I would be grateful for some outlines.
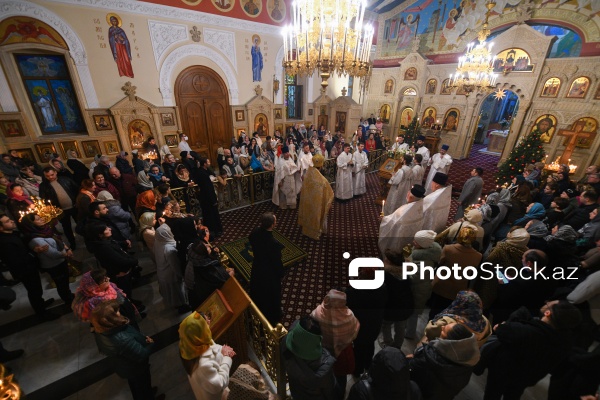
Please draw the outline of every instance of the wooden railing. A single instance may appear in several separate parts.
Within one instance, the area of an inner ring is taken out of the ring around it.
[[[215,183],[215,190],[217,194],[220,213],[248,206],[265,201],[270,201],[272,197],[274,176],[274,172],[270,171],[264,171],[262,172],[249,172],[239,179],[233,178],[228,178],[225,185],[219,183]],[[178,201],[183,200],[188,207],[188,211],[196,215],[200,215],[201,211],[198,196],[200,195],[198,187],[195,185],[191,187],[172,189],[171,191]],[[369,165],[366,172],[368,173],[377,171],[387,157],[386,150],[376,150],[368,153]],[[324,164],[321,172],[330,183],[335,183],[337,171],[336,159],[327,159]]]

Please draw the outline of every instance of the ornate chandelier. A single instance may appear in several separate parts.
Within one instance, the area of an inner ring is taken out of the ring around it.
[[[321,85],[326,88],[328,79],[331,73],[337,72],[338,76],[345,74],[350,76],[361,77],[368,75],[371,69],[372,64],[369,60],[374,30],[370,25],[363,26],[366,3],[364,0],[295,0],[292,4],[293,23],[283,29],[284,53],[283,65],[287,74],[304,76],[313,74],[315,70],[319,69],[322,80]]]
[[[495,88],[497,77],[493,72],[493,65],[496,57],[491,54],[493,43],[488,44],[484,43],[491,32],[488,28],[488,21],[491,10],[497,5],[494,1],[489,1],[486,5],[487,9],[486,18],[481,31],[478,34],[478,38],[479,44],[469,43],[466,54],[459,58],[459,62],[455,74],[450,76],[450,86],[463,91],[467,96],[473,92],[487,93],[491,91]]]

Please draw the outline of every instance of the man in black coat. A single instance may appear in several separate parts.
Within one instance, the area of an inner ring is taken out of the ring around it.
[[[253,252],[253,260],[250,283],[250,296],[269,322],[274,326],[281,321],[282,314],[281,305],[281,281],[285,273],[282,260],[282,251],[284,246],[273,237],[273,230],[276,224],[276,218],[273,213],[269,212],[262,215],[260,221],[260,226],[254,229],[249,237],[250,244]]]
[[[199,199],[202,210],[203,221],[204,225],[208,227],[212,238],[217,238],[222,235],[223,230],[218,209],[218,200],[215,191],[212,176],[216,181],[216,177],[210,167],[210,160],[207,158],[202,158],[200,162],[200,168],[190,172],[193,174],[194,180],[197,183],[200,190]]]
[[[486,367],[488,368],[488,377],[485,391],[484,400],[519,400],[527,387],[532,386],[556,368],[568,356],[569,346],[569,330],[574,328],[581,322],[582,318],[580,311],[573,305],[564,300],[547,302],[540,310],[542,315],[541,319],[533,318],[525,306],[514,312],[506,322],[495,326],[496,340],[491,339],[482,350],[481,360],[474,370],[475,374],[481,374]]]
[[[22,282],[26,289],[29,301],[36,314],[41,318],[45,320],[50,320],[58,318],[59,314],[54,314],[46,311],[46,306],[52,304],[53,298],[46,301],[42,298],[43,290],[39,273],[37,269],[37,264],[36,257],[30,253],[21,236],[17,229],[16,223],[6,215],[0,214],[0,261],[7,266],[12,276],[16,279]],[[46,251],[45,246],[37,246],[33,251],[40,252]]]
[[[577,208],[566,215],[562,223],[564,225],[569,225],[576,231],[582,228],[586,223],[590,222],[590,218],[589,214],[596,208],[598,207],[597,201],[598,199],[598,194],[593,191],[584,191],[580,197],[581,205]]]
[[[135,212],[135,208],[137,196],[137,192],[136,188],[138,183],[136,177],[131,174],[122,174],[118,168],[112,167],[109,171],[109,175],[108,182],[112,184],[119,192],[121,201],[121,205],[124,210]]]
[[[58,206],[63,210],[63,214],[60,220],[65,234],[69,241],[70,246],[72,250],[76,250],[76,242],[71,223],[71,218],[75,219],[77,215],[76,204],[75,200],[78,193],[78,187],[72,179],[63,176],[59,176],[56,170],[49,166],[43,169],[43,180],[40,184],[39,189],[39,197],[45,200],[49,200],[54,206]]]

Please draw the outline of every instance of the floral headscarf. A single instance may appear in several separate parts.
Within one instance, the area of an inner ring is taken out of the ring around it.
[[[179,330],[179,347],[181,357],[186,360],[192,360],[201,356],[203,353],[207,351],[213,342],[211,331],[204,317],[199,312],[193,312],[180,323]]]
[[[104,301],[112,300],[125,297],[124,292],[111,282],[106,289],[102,289],[94,280],[91,275],[91,272],[87,272],[81,277],[80,285],[77,289],[75,295],[72,305],[72,309],[76,317],[82,321],[90,321],[92,310],[99,304]]]
[[[484,331],[487,325],[482,313],[482,302],[480,297],[475,292],[462,290],[458,293],[455,299],[450,306],[434,317],[433,322],[435,322],[444,317],[449,317],[466,326],[474,332],[480,333]]]

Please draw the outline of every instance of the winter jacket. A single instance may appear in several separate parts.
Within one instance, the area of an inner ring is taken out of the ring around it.
[[[60,204],[56,192],[49,181],[44,178],[42,182],[39,187],[39,197],[45,200],[50,200],[53,204],[58,206]],[[57,181],[63,188],[69,196],[73,203],[74,207],[76,203],[75,200],[78,193],[78,189],[74,181],[71,179],[60,176],[58,176]]]
[[[474,334],[469,338],[458,340],[439,339],[431,341],[415,351],[414,356],[410,363],[411,374],[410,379],[417,383],[425,400],[452,400],[469,382],[473,368],[479,360],[480,356],[476,338]]]
[[[408,319],[412,314],[414,310],[414,301],[411,289],[411,281],[408,279],[401,279],[402,267],[394,265],[387,260],[384,262],[385,282],[388,292],[388,298],[385,306],[384,317],[384,321],[403,321]]]
[[[137,179],[134,175],[130,174],[125,174],[123,172],[120,179],[114,179],[113,177],[109,177],[108,180],[118,191],[120,194],[122,202],[126,202],[131,199],[135,200],[138,194],[136,189],[137,183],[138,185]]]
[[[414,400],[418,400],[422,399],[420,391],[418,387],[415,383],[410,381],[410,373],[407,359],[399,349],[392,347],[386,347],[375,355],[369,371],[369,378],[358,381],[351,389],[347,400],[387,400],[391,399]]]
[[[125,240],[129,240],[131,237],[131,232],[129,222],[131,219],[131,215],[126,211],[122,209],[121,204],[118,200],[108,200],[104,202],[104,203],[108,209],[108,218],[112,223],[119,231],[121,235]]]
[[[134,171],[131,165],[126,158],[117,157],[116,160],[115,165],[117,169],[122,173],[120,174],[126,174],[133,175]]]
[[[590,222],[589,214],[596,208],[598,207],[598,204],[594,203],[587,205],[581,205],[576,209],[566,215],[562,222],[563,225],[569,225],[576,231],[582,228],[586,223]]]
[[[410,257],[408,261],[417,264],[419,271],[414,275],[410,276],[411,286],[414,302],[414,310],[424,310],[426,301],[431,297],[432,287],[431,283],[433,279],[429,279],[426,273],[425,279],[420,279],[420,267],[419,263],[423,262],[424,266],[435,267],[438,265],[441,257],[442,249],[438,243],[434,242],[431,247],[427,248],[413,249]]]
[[[113,369],[119,377],[126,379],[132,378],[144,374],[148,367],[149,358],[151,353],[152,344],[146,343],[146,337],[130,325],[125,325],[102,333],[94,333],[98,350],[103,354],[107,356]]]
[[[200,304],[210,296],[216,289],[220,289],[223,285],[230,277],[225,268],[219,260],[208,257],[204,257],[198,254],[190,248],[188,252],[188,263],[185,272],[185,280],[186,286],[189,290],[193,289]]]
[[[43,238],[39,237],[37,238],[33,238],[29,243],[29,247],[32,251],[36,246],[42,246],[49,245],[48,250],[43,252],[37,253],[38,258],[40,262],[40,267],[43,269],[49,269],[57,266],[65,262],[66,258],[66,252],[64,249],[59,251],[57,242],[52,238]]]
[[[284,356],[288,377],[290,391],[294,400],[333,400],[336,398],[334,393],[335,379],[333,372],[333,365],[336,360],[325,348],[322,348],[322,354],[319,359],[310,361],[301,359],[288,350],[284,350]]]
[[[99,262],[101,266],[107,270],[107,275],[112,279],[120,273],[127,272],[139,264],[136,257],[127,253],[121,247],[115,240],[98,240],[94,241],[86,242],[87,249],[92,252]]]

